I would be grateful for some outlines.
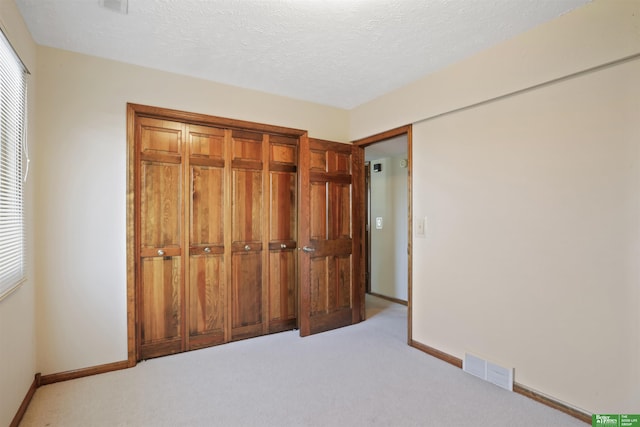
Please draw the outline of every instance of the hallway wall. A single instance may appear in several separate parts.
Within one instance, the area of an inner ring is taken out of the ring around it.
[[[379,162],[382,166],[382,172],[371,172],[371,292],[401,300],[407,301],[408,295],[408,262],[407,247],[408,235],[407,214],[408,200],[407,195],[408,169],[401,167],[400,162],[407,156],[383,158],[371,161],[371,165]],[[377,229],[375,221],[377,217],[383,218],[383,229]]]

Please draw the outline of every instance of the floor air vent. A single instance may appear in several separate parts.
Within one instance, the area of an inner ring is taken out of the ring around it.
[[[482,379],[490,382],[500,387],[513,392],[513,369],[503,367],[473,355],[466,353],[463,363],[463,369],[464,371]]]

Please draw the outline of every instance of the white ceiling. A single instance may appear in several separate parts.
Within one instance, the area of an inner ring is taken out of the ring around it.
[[[99,0],[15,0],[35,40],[38,44],[139,65],[346,109],[350,109],[554,18],[590,0],[129,0],[127,15],[99,7]],[[104,0],[109,4],[125,0]]]
[[[405,134],[388,139],[365,147],[365,161],[371,161],[383,158],[394,157],[407,157],[408,149],[407,135]]]

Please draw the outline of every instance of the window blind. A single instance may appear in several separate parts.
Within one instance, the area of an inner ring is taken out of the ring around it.
[[[3,33],[0,31],[0,300],[13,291],[25,279],[25,229],[23,203],[23,160],[25,153],[26,75],[26,69]]]

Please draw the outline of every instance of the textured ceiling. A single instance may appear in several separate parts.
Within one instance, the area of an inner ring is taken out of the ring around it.
[[[35,40],[38,44],[139,65],[342,108],[350,109],[545,22],[588,2],[588,0],[129,0],[127,15],[99,7],[99,0],[15,0]]]

